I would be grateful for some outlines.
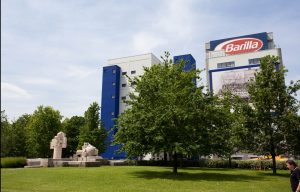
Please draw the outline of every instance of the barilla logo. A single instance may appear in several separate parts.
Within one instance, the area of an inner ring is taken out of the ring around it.
[[[245,53],[253,52],[257,51],[261,49],[263,45],[263,43],[260,39],[254,38],[237,38],[239,39],[234,39],[227,41],[224,42],[220,44],[215,47],[215,51],[218,50],[225,50],[225,53],[231,55]]]

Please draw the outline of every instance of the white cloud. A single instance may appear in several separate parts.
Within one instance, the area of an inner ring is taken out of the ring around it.
[[[26,91],[27,90],[21,88],[16,85],[8,83],[2,82],[1,83],[1,97],[3,97],[5,99],[29,99],[33,97]]]

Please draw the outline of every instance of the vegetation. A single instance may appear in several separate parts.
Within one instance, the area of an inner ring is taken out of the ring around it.
[[[248,137],[248,133],[244,126],[244,122],[245,120],[243,114],[242,114],[244,106],[249,104],[238,97],[234,95],[229,92],[223,92],[221,96],[214,99],[216,100],[215,105],[217,106],[213,114],[208,114],[213,122],[212,126],[216,129],[207,128],[209,129],[209,136],[211,139],[212,147],[212,154],[218,155],[220,157],[227,158],[229,167],[231,167],[231,156],[237,152],[241,151],[245,151],[247,148],[246,142]]]
[[[107,134],[101,122],[100,117],[100,109],[99,105],[95,102],[93,102],[84,114],[84,117],[85,121],[84,125],[80,127],[80,130],[78,148],[80,148],[83,144],[84,142],[88,142],[94,146],[99,150],[99,154],[105,151],[105,141]]]
[[[118,131],[115,136],[115,143],[123,144],[121,150],[125,150],[127,155],[130,157],[142,156],[148,153],[169,153],[172,157],[174,161],[173,172],[177,174],[177,159],[179,154],[191,155],[194,154],[203,154],[207,155],[211,153],[209,139],[208,135],[210,130],[206,129],[210,127],[213,131],[222,126],[225,121],[219,122],[214,122],[208,117],[218,111],[213,106],[214,100],[210,95],[203,92],[203,86],[197,88],[194,82],[195,78],[199,79],[199,71],[193,70],[187,72],[183,71],[184,65],[184,60],[175,65],[169,58],[169,53],[166,53],[162,65],[154,65],[150,68],[145,68],[144,75],[130,80],[135,92],[130,94],[130,100],[127,102],[131,107],[118,117]],[[211,127],[212,121],[215,126]]]
[[[214,191],[235,192],[241,191],[246,192],[258,191],[263,192],[281,192],[290,190],[289,175],[289,170],[279,171],[277,176],[272,175],[270,171],[260,171],[233,169],[210,169],[190,168],[180,169],[177,175],[170,173],[170,168],[164,167],[144,167],[140,166],[120,167],[108,167],[105,166],[97,168],[54,168],[16,169],[1,169],[1,191],[6,191],[23,192],[36,191],[43,192],[50,191],[54,192],[59,191],[89,192],[100,191],[104,192],[119,191],[125,192],[144,191],[154,192],[161,191],[169,192],[190,191],[188,192],[196,191],[209,192]]]
[[[26,158],[22,157],[7,157],[5,158],[1,158],[1,168],[23,168],[26,164]]]
[[[230,162],[224,159],[202,159],[200,160],[179,160],[179,167],[191,167],[212,168],[234,168],[245,169],[266,170],[271,170],[273,165],[272,164],[272,160],[233,160]],[[168,167],[172,166],[172,162],[168,161],[160,160],[152,160],[148,161],[144,160],[128,160],[127,163],[128,165],[147,166],[164,166]],[[287,170],[287,169],[285,161],[277,161],[276,165],[277,169],[283,170]],[[299,159],[297,164],[299,164],[300,163]]]
[[[173,172],[177,174],[177,168],[180,163],[180,157],[198,157],[212,154],[228,158],[228,166],[236,167],[235,162],[231,162],[231,155],[238,151],[245,150],[263,155],[270,155],[273,161],[272,163],[273,173],[276,173],[276,167],[275,155],[286,154],[290,156],[300,156],[300,130],[299,101],[294,97],[300,89],[300,81],[294,82],[286,86],[284,77],[287,71],[279,63],[278,57],[268,56],[261,59],[261,67],[248,87],[250,98],[247,102],[229,92],[225,92],[219,97],[207,93],[204,86],[197,87],[194,82],[196,78],[200,81],[200,70],[183,71],[185,61],[175,65],[169,58],[170,54],[166,52],[162,65],[155,65],[145,69],[144,75],[129,80],[135,92],[130,94],[130,100],[124,101],[131,107],[118,117],[116,130],[115,143],[121,144],[121,150],[125,150],[128,157],[137,158],[149,153],[156,154],[167,153],[173,158]],[[95,101],[89,107],[82,117],[75,116],[61,122],[62,118],[60,112],[48,106],[40,106],[31,115],[25,114],[10,124],[3,110],[1,113],[1,157],[15,156],[38,157],[51,157],[52,152],[49,148],[50,141],[58,132],[63,130],[66,134],[68,139],[68,145],[63,156],[70,156],[87,141],[98,148],[100,153],[105,150],[105,139],[107,134],[101,122],[99,113],[100,107]]]
[[[28,157],[51,157],[53,152],[51,151],[50,147],[50,143],[53,138],[61,129],[61,122],[62,116],[61,116],[59,111],[55,110],[51,107],[49,107],[39,106],[34,112],[31,117],[28,125],[27,134],[28,132],[27,147]]]
[[[279,62],[279,58],[274,56],[265,56],[261,61],[260,71],[255,74],[255,78],[249,85],[250,102],[254,107],[248,109],[246,116],[252,116],[248,120],[249,129],[251,133],[248,137],[252,137],[254,146],[253,149],[262,154],[268,154],[272,156],[273,164],[273,173],[276,174],[276,165],[275,156],[289,151],[288,148],[295,148],[299,150],[299,146],[294,145],[299,143],[299,137],[297,139],[296,135],[299,135],[300,129],[299,130],[300,124],[298,112],[299,110],[299,103],[293,95],[300,89],[300,82],[286,86],[284,76],[286,72],[284,68]]]
[[[299,140],[300,124],[298,112],[300,104],[294,96],[300,87],[300,82],[285,86],[284,76],[286,71],[279,63],[278,57],[268,56],[261,59],[261,69],[256,74],[249,86],[250,101],[246,101],[233,95],[229,92],[225,92],[221,97],[205,94],[202,86],[196,88],[192,80],[199,78],[199,70],[183,71],[184,61],[175,66],[169,58],[169,53],[165,54],[162,65],[155,65],[149,68],[145,68],[145,72],[143,76],[130,79],[133,85],[134,91],[130,96],[130,100],[126,102],[132,107],[118,117],[118,131],[115,137],[115,143],[123,144],[121,150],[125,150],[128,157],[135,157],[142,156],[148,153],[170,153],[174,161],[174,168],[172,172],[176,173],[178,155],[195,156],[213,154],[229,158],[229,166],[231,161],[230,156],[240,150],[246,150],[264,155],[271,155],[273,160],[273,173],[276,173],[276,165],[275,156],[284,153],[290,152],[295,155],[299,149]]]
[[[63,156],[65,157],[69,157],[76,153],[76,152],[79,147],[79,136],[81,127],[84,126],[85,122],[85,121],[84,117],[78,116],[74,116],[69,119],[68,118],[63,121],[62,124],[62,129],[65,134],[66,134],[67,138],[67,148],[63,150]]]
[[[67,148],[63,150],[63,156],[68,157],[72,155],[76,152],[77,148],[81,148],[83,142],[88,142],[99,148],[99,152],[104,152],[104,142],[106,135],[104,129],[100,126],[101,124],[99,113],[100,108],[97,103],[93,102],[86,112],[84,117],[74,116],[61,122],[62,118],[59,111],[55,110],[49,106],[40,106],[35,110],[33,114],[24,114],[17,119],[10,123],[6,116],[5,111],[1,111],[1,157],[21,157],[19,156],[27,157],[44,158],[51,157],[53,152],[50,149],[50,143],[52,139],[59,131],[63,131],[66,133],[68,141]]]
[[[28,154],[26,148],[26,141],[29,135],[28,126],[30,122],[31,115],[25,114],[24,114],[15,121],[12,124],[11,134],[11,147],[12,147],[11,151],[10,156],[17,157],[23,157],[28,156]]]
[[[8,120],[4,110],[1,110],[1,157],[8,156],[11,150],[12,150],[11,143],[11,125]]]

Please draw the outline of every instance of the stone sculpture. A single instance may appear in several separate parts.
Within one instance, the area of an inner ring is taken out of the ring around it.
[[[52,140],[50,144],[50,149],[54,149],[53,154],[53,159],[61,159],[62,155],[62,148],[66,148],[67,144],[67,139],[64,133],[63,132],[59,132]]]
[[[98,149],[92,145],[87,142],[86,141],[82,147],[82,150],[77,150],[76,152],[76,156],[79,161],[95,161],[100,158],[98,155]]]

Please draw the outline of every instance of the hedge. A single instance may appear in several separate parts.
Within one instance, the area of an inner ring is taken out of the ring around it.
[[[6,158],[1,158],[1,168],[17,168],[26,166],[27,162],[26,164],[26,158],[24,157],[4,157]]]
[[[179,160],[178,163],[178,167],[196,167],[213,168],[232,168],[247,169],[252,169],[263,170],[272,169],[272,160],[232,160],[231,165],[231,167],[230,167],[229,162],[228,160],[218,160],[204,159],[202,160]],[[164,161],[160,160],[156,161],[134,161],[130,160],[132,161],[128,161],[128,165],[147,166],[173,166],[173,162],[171,161]],[[287,169],[285,161],[276,161],[276,165],[277,169]],[[298,161],[297,160],[299,166],[299,159]]]

